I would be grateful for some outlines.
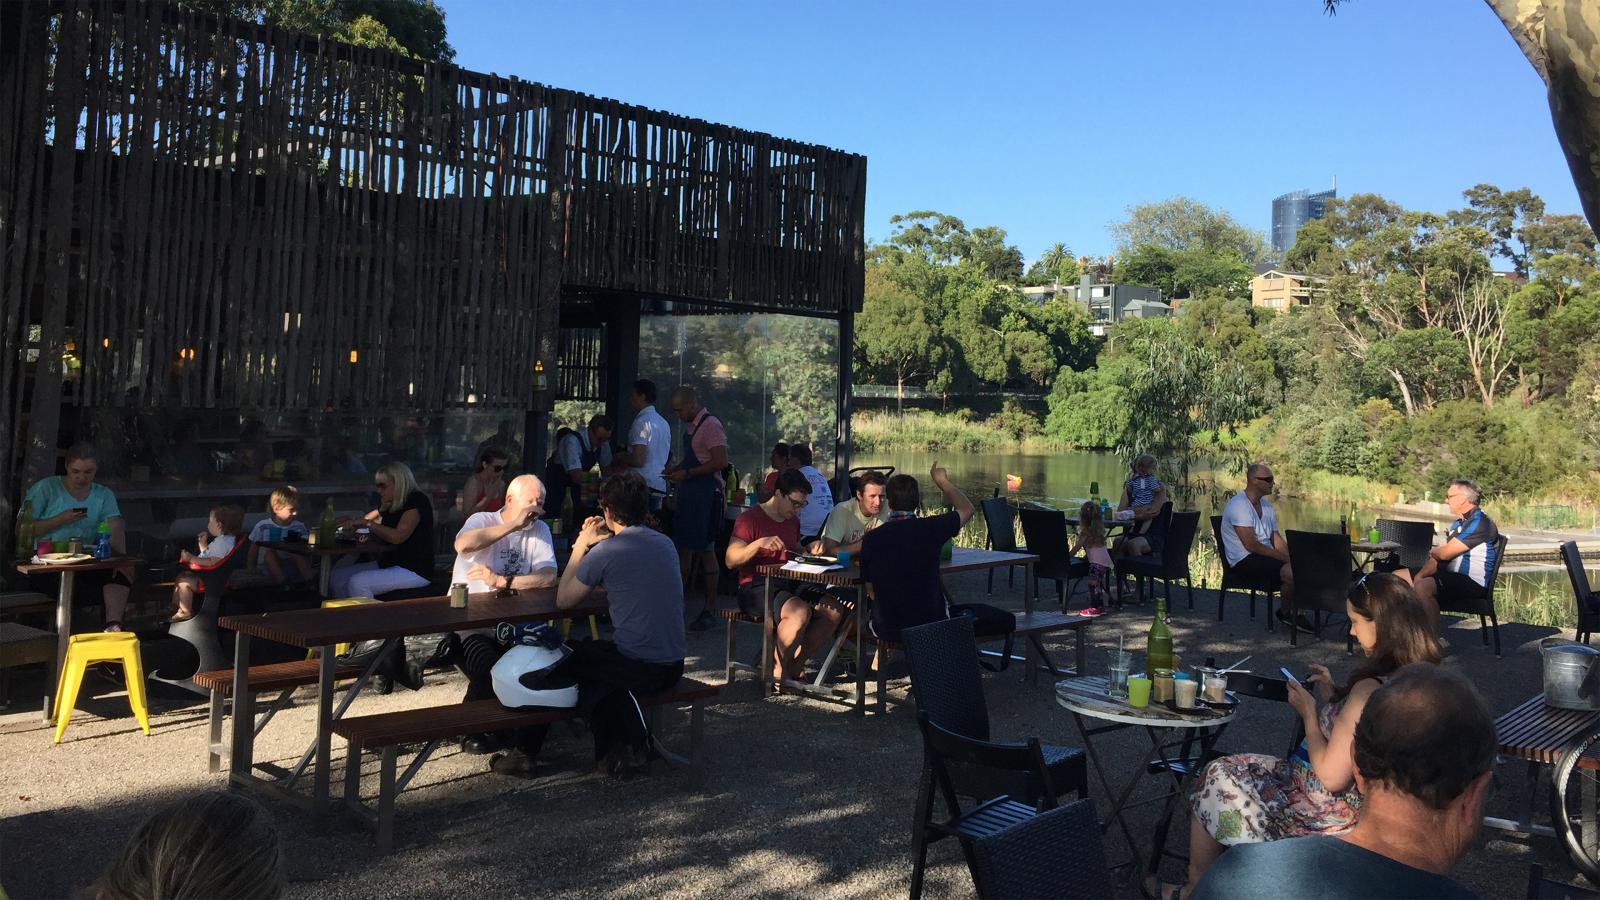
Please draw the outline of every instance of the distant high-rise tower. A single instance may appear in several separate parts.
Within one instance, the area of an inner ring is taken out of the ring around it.
[[[1274,199],[1272,206],[1272,226],[1271,239],[1274,250],[1281,254],[1294,245],[1298,231],[1307,221],[1324,217],[1327,200],[1337,197],[1336,180],[1334,186],[1328,190],[1313,192],[1302,190],[1284,194]]]

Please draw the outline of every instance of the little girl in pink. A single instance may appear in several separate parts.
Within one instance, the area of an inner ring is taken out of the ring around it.
[[[1080,509],[1077,540],[1070,550],[1070,555],[1076,555],[1081,549],[1089,566],[1090,573],[1086,581],[1090,599],[1090,606],[1080,611],[1081,615],[1098,615],[1104,612],[1106,597],[1106,586],[1112,566],[1112,561],[1106,545],[1106,529],[1102,519],[1099,504],[1087,500]]]

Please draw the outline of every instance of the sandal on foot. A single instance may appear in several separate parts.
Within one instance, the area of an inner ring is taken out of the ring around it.
[[[103,633],[119,633],[124,631],[122,620],[108,620],[103,629]]]
[[[167,622],[170,624],[176,624],[188,621],[194,618],[196,613],[192,611],[187,613],[179,611],[168,617]]]
[[[1101,607],[1088,607],[1076,611],[1077,615],[1088,617],[1099,616],[1105,614],[1106,610]]]

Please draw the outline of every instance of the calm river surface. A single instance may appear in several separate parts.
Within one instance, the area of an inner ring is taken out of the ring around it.
[[[852,460],[852,466],[893,465],[897,472],[915,475],[922,484],[924,503],[932,507],[942,505],[939,493],[926,476],[936,460],[949,471],[953,482],[975,502],[1003,489],[1005,474],[1021,475],[1022,487],[1012,498],[1066,509],[1074,498],[1087,498],[1091,482],[1098,482],[1102,492],[1115,501],[1128,474],[1125,461],[1111,454],[1079,452],[1039,453],[934,454],[919,452],[862,453]],[[1574,600],[1564,571],[1553,566],[1503,572],[1500,581],[1502,592],[1502,618],[1539,624],[1569,624],[1574,618]],[[1275,497],[1280,529],[1335,531],[1345,510],[1340,504]],[[1217,514],[1224,499],[1222,491],[1197,491],[1189,503],[1178,506],[1200,509],[1205,517]],[[1357,519],[1367,527],[1381,514],[1374,508],[1357,509]],[[1210,481],[1214,473],[1202,468],[1191,469],[1191,482]],[[1593,572],[1590,583],[1600,580],[1600,572]],[[1240,480],[1235,475],[1226,480],[1236,486]],[[976,535],[982,539],[981,520]],[[1209,529],[1202,518],[1202,532]]]

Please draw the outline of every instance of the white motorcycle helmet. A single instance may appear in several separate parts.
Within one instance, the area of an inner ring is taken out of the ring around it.
[[[559,662],[568,652],[562,643],[559,631],[547,624],[532,626],[511,626],[506,622],[497,627],[497,636],[503,641],[510,640],[513,645],[504,653],[491,670],[492,687],[498,700],[506,708],[543,707],[570,708],[577,705],[578,691],[576,686],[547,690],[535,690],[525,687],[519,680],[522,675],[549,668]]]

